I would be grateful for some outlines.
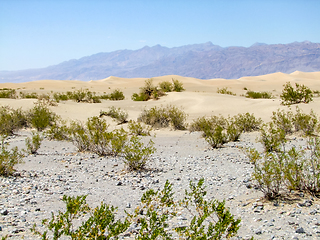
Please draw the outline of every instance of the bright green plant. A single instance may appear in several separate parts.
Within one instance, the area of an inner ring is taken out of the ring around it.
[[[34,132],[33,130],[31,138],[29,137],[25,139],[25,141],[27,149],[27,153],[30,154],[36,154],[41,145],[42,140],[43,142],[43,138],[38,132]]]
[[[28,121],[30,122],[31,126],[37,129],[37,131],[42,131],[46,128],[50,126],[55,122],[56,116],[46,105],[40,102],[39,102],[29,111],[28,116],[29,120]]]
[[[138,206],[133,214],[127,213],[129,218],[137,224],[140,228],[138,233],[135,238],[141,240],[162,239],[173,239],[172,234],[168,230],[169,226],[168,221],[171,217],[176,216],[176,204],[173,197],[172,184],[167,180],[164,187],[161,191],[155,191],[151,189],[145,192],[141,198],[140,206]]]
[[[180,205],[186,209],[192,214],[192,218],[190,223],[188,226],[178,227],[175,229],[178,233],[182,239],[220,239],[224,238],[229,239],[237,234],[238,229],[239,230],[241,219],[236,219],[225,206],[225,202],[212,199],[209,200],[205,198],[207,193],[204,185],[204,180],[202,177],[197,184],[190,182],[190,191],[185,190],[185,197],[180,201]]]
[[[146,146],[141,142],[141,138],[137,136],[131,136],[130,140],[129,141],[124,148],[123,151],[124,162],[126,166],[127,166],[129,170],[139,170],[144,169],[150,160],[150,155],[154,153],[156,150],[154,146],[154,143],[151,139],[149,142]]]
[[[59,239],[67,236],[74,240],[79,239],[95,239],[99,240],[110,239],[117,239],[120,234],[126,231],[129,226],[129,223],[126,219],[124,222],[115,219],[115,214],[116,208],[103,203],[94,209],[90,208],[86,202],[86,196],[69,197],[64,194],[63,200],[66,204],[66,211],[64,212],[59,211],[56,217],[53,212],[52,215],[51,220],[45,218],[42,223],[48,230],[42,233],[37,229],[35,224],[31,230],[34,234],[41,236],[43,240],[52,239]],[[79,225],[76,224],[79,219],[84,216],[87,216],[86,220]],[[47,234],[49,229],[51,235]]]
[[[109,95],[109,99],[112,100],[124,100],[125,98],[124,94],[123,93],[123,92],[118,89],[116,89],[111,93]]]
[[[313,93],[309,88],[304,85],[301,85],[297,83],[295,83],[295,89],[291,86],[290,82],[287,82],[284,86],[284,88],[281,95],[280,96],[283,105],[287,105],[303,103],[308,103],[312,101],[313,101]]]
[[[5,142],[6,137],[5,136],[1,136],[1,143],[0,162],[0,176],[9,176],[13,174],[15,170],[14,169],[14,165],[19,164],[17,163],[22,163],[23,154],[19,152],[17,147],[12,148],[14,149],[8,150],[8,143]]]
[[[100,111],[100,117],[104,116],[108,116],[112,118],[118,122],[118,124],[122,124],[127,123],[128,113],[120,108],[116,108],[113,106],[111,107],[110,107],[108,111]]]
[[[132,100],[137,101],[147,101],[150,99],[160,99],[158,98],[164,95],[164,92],[163,92],[155,86],[153,84],[153,79],[148,79],[146,80],[145,81],[145,86],[144,86],[140,88],[140,92],[139,94],[135,93],[131,96]]]

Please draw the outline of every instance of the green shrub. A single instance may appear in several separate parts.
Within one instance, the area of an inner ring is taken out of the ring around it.
[[[94,209],[90,208],[86,202],[86,196],[69,197],[64,194],[63,199],[66,205],[66,212],[59,211],[57,215],[52,214],[51,219],[44,219],[42,223],[46,229],[42,234],[35,224],[31,230],[35,234],[40,236],[44,239],[59,239],[68,236],[72,239],[118,239],[131,225],[135,225],[138,230],[134,239],[174,239],[173,233],[177,232],[181,239],[229,239],[237,234],[241,219],[236,219],[225,206],[225,202],[213,199],[209,200],[206,199],[206,191],[203,185],[205,179],[200,179],[197,184],[190,182],[190,191],[185,190],[185,195],[182,200],[176,201],[172,189],[172,184],[167,180],[163,188],[156,191],[152,189],[146,191],[141,198],[140,204],[133,213],[126,212],[127,218],[123,220],[116,220],[116,208],[101,202],[101,204]],[[169,225],[169,220],[177,215],[176,211],[179,206],[191,213],[192,219],[188,225],[174,228]],[[80,222],[80,218],[84,219],[85,221]],[[47,234],[49,230],[52,234]]]
[[[32,134],[31,138],[26,138],[25,141],[27,149],[27,153],[30,154],[36,154],[41,145],[42,140],[43,142],[43,138],[39,133],[35,132],[32,132]]]
[[[131,96],[132,100],[137,101],[146,101],[150,99],[157,99],[165,94],[155,86],[153,84],[153,79],[148,79],[146,80],[145,81],[145,86],[144,86],[140,88],[140,92],[139,94],[135,93]]]
[[[2,88],[4,89],[0,89],[0,98],[8,98],[15,99],[17,97],[16,94],[16,90],[14,89]]]
[[[111,146],[111,152],[110,154],[114,156],[117,156],[122,154],[125,147],[128,141],[128,134],[122,127],[121,129],[117,129],[112,132],[112,137],[110,142]]]
[[[164,81],[159,83],[159,87],[162,92],[172,92],[173,90],[173,84],[171,82],[167,81]]]
[[[128,128],[130,132],[132,135],[141,136],[149,136],[151,135],[150,132],[152,129],[152,127],[148,126],[143,126],[140,122],[132,121],[133,120],[129,121]]]
[[[130,224],[126,219],[123,223],[121,220],[116,220],[115,215],[117,208],[103,203],[95,208],[94,209],[90,208],[86,202],[86,196],[69,197],[64,194],[63,199],[66,205],[66,211],[64,212],[59,211],[56,217],[53,212],[52,215],[51,220],[47,219],[43,219],[42,223],[46,228],[47,230],[42,233],[36,229],[36,225],[35,224],[31,230],[34,234],[42,237],[42,239],[49,239],[48,234],[48,230],[52,233],[54,239],[59,239],[64,236],[68,236],[72,239],[114,239],[112,238],[118,239],[119,234],[124,233]],[[77,220],[86,215],[86,220],[78,224]]]
[[[227,87],[226,87],[219,89],[218,87],[217,92],[217,93],[231,95],[236,96],[236,94],[230,91],[229,91]]]
[[[38,98],[38,94],[35,92],[30,93],[26,93],[20,92],[19,95],[20,93],[20,98],[33,99],[37,99]]]
[[[112,118],[117,121],[118,121],[118,124],[122,124],[127,123],[128,113],[120,108],[116,108],[113,106],[108,108],[110,109],[106,112],[104,111],[100,111],[100,117],[104,116],[108,116]]]
[[[14,131],[18,130],[26,126],[27,126],[27,118],[25,113],[20,109],[15,110],[7,106],[1,106],[0,109],[0,135],[7,135],[5,136],[11,135],[15,132]]]
[[[0,176],[8,176],[13,174],[15,170],[14,170],[13,166],[17,164],[22,162],[23,154],[19,152],[17,147],[12,148],[14,149],[8,150],[7,143],[5,143],[5,137],[3,136],[1,136],[1,143],[0,162]]]
[[[176,107],[175,106],[167,105],[166,107],[162,108],[154,107],[148,110],[145,109],[139,116],[137,121],[140,121],[153,127],[159,127],[159,128],[172,126],[174,129],[179,130],[184,130],[186,129],[186,125],[185,121],[187,117],[187,115]]]
[[[294,117],[292,112],[288,111],[289,112],[285,112],[283,109],[281,112],[279,108],[276,112],[274,111],[273,111],[271,119],[275,127],[282,130],[285,134],[289,134],[293,133],[293,121]]]
[[[39,131],[43,131],[46,128],[50,126],[54,123],[56,119],[56,115],[44,104],[40,102],[38,102],[28,113],[28,120],[32,127],[36,128],[38,132]]]
[[[312,101],[313,95],[312,91],[307,87],[305,85],[301,85],[297,83],[295,83],[295,89],[291,86],[290,82],[287,82],[284,86],[284,90],[283,88],[282,93],[280,96],[283,105],[287,105],[303,103],[308,103]]]
[[[266,91],[261,92],[257,92],[249,90],[246,93],[245,97],[247,98],[260,99],[260,98],[267,99],[272,99],[273,97],[271,93],[269,92],[264,92]]]
[[[183,83],[178,80],[174,79],[172,79],[173,89],[174,92],[181,92],[186,90],[183,88]]]
[[[303,132],[305,136],[309,136],[313,135],[317,132],[319,132],[319,122],[318,118],[312,109],[309,115],[301,112],[301,111],[297,106],[296,113],[293,118],[293,124],[295,128],[295,131],[301,131]]]
[[[248,113],[240,114],[234,116],[234,123],[239,127],[242,132],[249,132],[259,130],[262,123],[261,117],[257,119],[254,115],[247,112]]]
[[[123,93],[123,92],[118,89],[114,90],[111,94],[110,92],[109,99],[112,100],[124,100],[125,98],[124,94]]]
[[[156,150],[153,145],[154,145],[153,141],[151,139],[149,142],[146,146],[142,143],[140,138],[137,136],[131,136],[130,140],[129,141],[125,146],[123,150],[124,163],[128,168],[130,170],[140,170],[145,168],[149,160],[151,154],[153,154]]]
[[[264,150],[267,152],[272,152],[274,151],[279,152],[286,142],[287,142],[286,135],[285,131],[283,129],[275,127],[274,123],[270,122],[268,124],[264,124],[262,128],[261,129],[261,136],[259,141],[263,144]]]
[[[67,126],[65,121],[64,121],[59,118],[57,118],[52,124],[49,129],[45,132],[49,140],[59,140],[57,141],[69,140],[69,130],[70,130]]]
[[[69,133],[70,139],[73,143],[78,149],[78,151],[82,152],[91,150],[90,149],[90,139],[87,132],[86,128],[79,122],[74,121],[72,122],[71,122],[68,133]]]
[[[320,192],[320,141],[318,137],[313,137],[308,139],[307,148],[298,150],[293,146],[289,151],[285,148],[277,152],[268,152],[260,154],[254,149],[247,150],[247,155],[254,167],[254,171],[252,177],[260,191],[262,191],[267,199],[273,199],[288,193],[292,190],[304,191],[318,196]]]

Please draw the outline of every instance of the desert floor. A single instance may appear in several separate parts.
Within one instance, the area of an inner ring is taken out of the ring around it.
[[[33,223],[40,223],[41,219],[50,217],[50,212],[64,209],[60,198],[65,194],[70,195],[88,194],[89,204],[97,205],[102,201],[118,206],[121,213],[123,209],[132,210],[146,188],[161,188],[167,179],[173,182],[175,191],[179,198],[187,188],[190,180],[197,180],[204,177],[208,186],[208,196],[220,199],[225,199],[233,214],[242,218],[238,239],[246,239],[252,236],[258,239],[320,239],[320,201],[312,198],[313,205],[309,207],[298,207],[296,203],[308,201],[311,196],[305,196],[290,203],[282,202],[278,205],[264,200],[260,192],[246,187],[253,169],[240,147],[254,147],[261,150],[262,146],[257,142],[258,132],[243,134],[239,142],[226,144],[222,149],[211,149],[199,133],[191,133],[187,131],[176,131],[169,129],[154,129],[155,136],[154,140],[157,151],[152,157],[151,168],[162,170],[146,173],[129,173],[119,158],[101,158],[92,154],[78,152],[71,143],[44,140],[38,154],[24,158],[25,163],[17,165],[17,170],[22,173],[20,178],[0,178],[0,211],[7,210],[8,214],[0,216],[0,235],[10,234],[10,239],[35,239],[28,230]],[[121,101],[102,100],[102,103],[78,103],[71,101],[62,102],[49,108],[66,120],[77,120],[84,121],[91,116],[98,116],[101,110],[106,110],[112,106],[128,111],[129,119],[136,120],[142,110],[157,106],[175,105],[188,114],[187,122],[191,123],[197,117],[216,115],[231,116],[241,113],[249,112],[260,118],[265,122],[269,121],[273,111],[280,109],[288,110],[287,106],[281,105],[280,95],[286,82],[303,84],[314,90],[320,90],[320,72],[311,73],[295,72],[291,74],[278,73],[254,77],[245,77],[233,80],[217,79],[203,80],[178,76],[153,77],[155,85],[163,81],[171,81],[172,78],[181,81],[186,90],[182,92],[173,92],[156,100],[145,102],[135,102],[131,100],[131,95],[144,85],[145,78],[127,79],[112,77],[96,81],[84,82],[76,81],[47,80],[14,84],[10,83],[0,84],[0,88],[12,88],[22,92],[35,92],[39,93],[62,92],[85,89],[98,93],[109,93],[116,89],[123,91],[126,98]],[[33,107],[36,100],[30,99],[0,99],[1,106],[9,105],[14,108],[28,109]],[[242,96],[246,93],[246,89],[256,91],[267,91],[273,93],[274,99],[249,99]],[[298,105],[303,112],[308,113],[312,110],[320,117],[320,97],[315,97],[311,103]],[[19,133],[9,140],[12,145],[23,148],[24,140],[31,132],[27,130]],[[172,220],[172,224],[183,225],[190,219],[187,213],[181,212],[178,218]],[[216,89],[226,87],[237,96],[218,94]],[[303,138],[295,138],[293,144],[306,144]],[[116,128],[115,122],[110,118],[107,123]],[[296,232],[303,227],[304,233]],[[290,106],[293,111],[296,106]]]

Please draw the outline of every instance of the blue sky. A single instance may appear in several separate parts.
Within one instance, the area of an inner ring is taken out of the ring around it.
[[[320,0],[314,0],[219,0],[192,0],[65,0],[0,0],[0,70],[18,70],[44,67],[72,59],[76,59],[100,52],[109,52],[122,49],[129,49],[133,50],[158,44],[168,47],[175,47],[190,44],[209,42],[223,47],[234,46],[241,46],[248,47],[257,41],[269,44],[300,42],[307,40],[320,43]]]

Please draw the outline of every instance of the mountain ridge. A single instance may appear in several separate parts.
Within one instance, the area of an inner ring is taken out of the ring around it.
[[[203,79],[221,78],[230,79],[235,79],[246,76],[257,76],[277,72],[290,73],[296,71],[311,72],[316,71],[320,71],[320,43],[305,42],[295,42],[287,44],[272,44],[256,43],[248,47],[239,47],[233,46],[224,48],[209,42],[198,44],[192,44],[179,47],[170,48],[159,45],[160,44],[151,47],[147,46],[137,50],[118,50],[111,52],[102,52],[76,59],[72,59],[61,63],[44,68],[15,71],[0,71],[0,82],[22,82],[46,79],[67,80],[80,80],[84,81],[93,80],[97,80],[113,76],[128,78],[142,77],[147,78],[166,75],[176,75],[192,77]]]

